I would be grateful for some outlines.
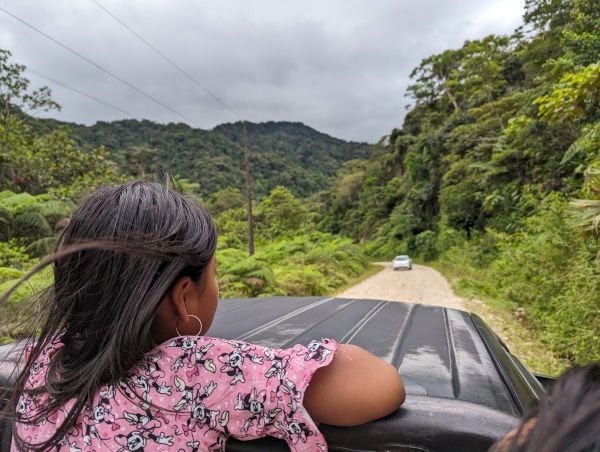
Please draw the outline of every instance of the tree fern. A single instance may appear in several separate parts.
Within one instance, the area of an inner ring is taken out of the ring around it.
[[[573,212],[572,212],[576,225],[581,231],[583,235],[599,235],[599,231],[598,227],[600,223],[600,200],[573,200],[570,204],[572,208]]]
[[[26,212],[15,217],[13,223],[14,234],[19,237],[38,238],[47,237],[53,235],[53,230],[46,220],[40,213],[34,212]]]
[[[0,205],[4,199],[9,198],[16,195],[15,193],[10,190],[2,190],[4,191],[0,191]]]
[[[584,128],[582,136],[573,143],[566,151],[561,161],[561,165],[562,165],[570,161],[578,154],[583,153],[588,154],[597,151],[600,144],[600,122],[592,126],[588,126]]]
[[[0,281],[3,281],[11,279],[18,279],[22,277],[23,277],[23,272],[15,268],[9,267],[0,267]]]
[[[24,192],[25,193],[14,194],[0,198],[0,205],[4,206],[10,210],[14,213],[20,213],[24,207],[40,202],[36,198],[28,193]]]
[[[26,251],[30,256],[37,257],[42,257],[48,255],[53,252],[57,239],[54,237],[45,237],[40,239],[33,242],[26,247]]]

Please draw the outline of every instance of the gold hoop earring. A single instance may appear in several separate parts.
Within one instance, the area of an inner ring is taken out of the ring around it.
[[[189,317],[192,317],[199,321],[200,328],[196,336],[200,336],[200,334],[202,331],[203,326],[201,320],[197,316],[193,315],[189,315]],[[177,322],[175,329],[178,336],[182,336],[179,332],[178,330],[179,322],[180,319],[178,319]]]

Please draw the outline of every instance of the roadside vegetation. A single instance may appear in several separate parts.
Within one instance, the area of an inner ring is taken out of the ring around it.
[[[413,83],[408,92],[414,103],[401,127],[382,139],[370,160],[346,162],[332,188],[310,198],[320,229],[349,236],[362,243],[372,258],[389,259],[398,254],[417,255],[448,274],[459,294],[481,299],[494,308],[508,313],[530,330],[533,338],[552,351],[562,361],[581,364],[600,359],[600,260],[599,255],[600,189],[600,4],[594,0],[526,0],[525,25],[511,36],[490,36],[466,42],[463,47],[428,57],[412,73]]]

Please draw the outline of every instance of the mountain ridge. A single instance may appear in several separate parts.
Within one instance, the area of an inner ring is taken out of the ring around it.
[[[114,160],[124,167],[124,152],[142,146],[158,150],[153,158],[142,165],[145,171],[154,171],[161,168],[200,184],[199,193],[204,197],[229,186],[244,189],[244,166],[242,122],[224,123],[210,130],[195,128],[182,123],[159,124],[149,120],[129,119],[109,122],[99,121],[90,126],[63,122],[53,119],[37,119],[35,127],[51,129],[66,125],[70,128],[72,138],[85,150],[104,146]],[[348,160],[369,158],[372,152],[372,145],[342,140],[328,135],[299,122],[277,121],[269,121],[261,123],[247,122],[254,194],[259,198],[265,196],[278,185],[287,186],[297,197],[305,197],[329,187],[338,169]]]

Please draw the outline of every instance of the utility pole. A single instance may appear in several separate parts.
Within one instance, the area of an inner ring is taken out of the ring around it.
[[[249,253],[251,257],[254,253],[254,241],[252,213],[252,203],[251,182],[250,171],[249,152],[248,148],[247,127],[246,122],[244,119],[243,124],[244,145],[245,157],[246,179],[247,205],[247,213],[248,231]]]

